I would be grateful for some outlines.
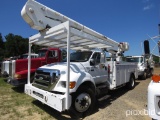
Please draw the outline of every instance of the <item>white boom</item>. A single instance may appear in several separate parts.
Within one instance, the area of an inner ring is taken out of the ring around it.
[[[79,50],[97,48],[104,48],[111,52],[113,54],[117,54],[117,56],[120,56],[120,53],[129,49],[129,47],[128,43],[119,43],[95,31],[71,19],[47,7],[33,0],[28,0],[23,8],[21,12],[21,14],[23,18],[32,28],[37,30],[41,32],[29,38],[29,56],[30,56],[31,48],[31,44],[34,44],[46,46],[51,46],[61,48],[67,48],[67,68],[66,97],[66,109],[70,108],[69,107],[69,96],[70,68],[70,48],[75,50]],[[30,57],[29,57],[28,62],[28,71],[30,71],[30,67],[31,63],[30,61]],[[30,72],[28,72],[28,84],[30,84]]]
[[[83,39],[83,40],[84,41],[80,40],[84,43],[80,45],[85,48],[96,48],[97,46],[100,48],[112,47],[111,48],[112,50],[117,51],[119,43],[93,30],[63,15],[41,4],[33,0],[28,0],[28,1],[24,7],[23,8],[21,12],[21,14],[24,20],[34,29],[41,31],[46,29],[47,28],[51,28],[62,23],[67,22],[65,21],[70,21],[70,27],[72,27],[72,29],[75,29],[79,31],[82,31],[88,35],[93,36],[91,37],[96,37],[96,39],[94,42],[92,39],[92,43]],[[74,42],[76,45],[76,47],[79,46],[79,43],[75,42]],[[77,39],[75,38],[71,38],[71,40],[73,39]],[[45,44],[46,46],[49,44]],[[60,47],[62,46],[58,46],[56,47]],[[78,38],[77,40],[79,41]],[[96,43],[98,42],[99,44]],[[79,49],[78,47],[77,49]]]

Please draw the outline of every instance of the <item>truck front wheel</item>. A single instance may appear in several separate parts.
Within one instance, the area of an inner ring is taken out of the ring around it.
[[[92,89],[87,86],[82,86],[73,94],[72,95],[72,104],[70,110],[69,109],[71,117],[74,117],[75,119],[75,115],[77,117],[84,117],[90,114],[91,114],[92,110],[93,111],[95,103],[95,95]]]

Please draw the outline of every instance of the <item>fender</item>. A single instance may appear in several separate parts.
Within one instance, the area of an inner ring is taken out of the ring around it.
[[[23,70],[25,71],[16,72],[14,76],[14,78],[18,80],[19,79],[26,79],[28,74],[28,70]],[[35,73],[36,69],[31,69],[30,73],[31,71],[31,75]]]
[[[76,86],[73,90],[72,92],[76,92],[79,88],[80,86],[85,85],[83,84],[88,84],[88,88],[89,87],[94,87],[94,92],[96,87],[95,82],[93,78],[89,73],[85,72],[86,73],[86,77],[80,81],[77,82]],[[90,84],[87,83],[92,83]]]

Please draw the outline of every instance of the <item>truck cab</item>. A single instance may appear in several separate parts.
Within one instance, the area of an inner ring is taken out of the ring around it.
[[[153,74],[154,68],[154,63],[152,58],[151,56],[151,59],[149,55],[145,55],[141,56],[132,56],[126,57],[126,61],[129,62],[137,64],[138,75],[140,78],[145,79]]]
[[[28,59],[20,59],[16,60],[6,61],[2,62],[2,68],[1,72],[3,77],[7,79],[7,82],[14,86],[18,86],[23,85],[27,83],[28,66]],[[57,48],[43,48],[38,51],[38,57],[32,58],[31,59],[31,76],[30,76],[33,80],[33,78],[35,71],[37,68],[46,64],[48,64],[61,61],[61,56],[62,58],[61,51],[61,50]],[[28,58],[28,55],[27,56]]]
[[[95,85],[101,83],[106,82],[106,81],[108,77],[107,67],[105,64],[105,55],[103,52],[93,51],[77,51],[79,52],[75,52],[71,53],[70,58],[71,66],[70,70],[72,71],[71,74],[71,81],[69,82],[75,82],[75,84],[74,88],[70,90],[70,93],[72,93],[76,91],[80,85],[86,82],[91,83],[89,84],[95,87]],[[66,79],[65,81],[64,76],[66,76],[66,60],[63,60],[63,62],[55,63],[46,65],[39,68],[36,71],[35,80],[34,78],[33,86],[37,86],[39,88],[43,88],[46,90],[57,91],[63,93],[65,93]],[[47,81],[43,78],[42,80],[39,79],[42,74],[42,76],[48,73],[44,72],[47,71],[51,71],[47,74],[52,74],[50,73],[54,71],[60,71],[58,72],[60,75],[58,81],[54,83],[52,83],[56,85],[54,88],[47,84],[48,80]],[[43,83],[46,81],[46,84]],[[45,86],[46,85],[48,86]]]

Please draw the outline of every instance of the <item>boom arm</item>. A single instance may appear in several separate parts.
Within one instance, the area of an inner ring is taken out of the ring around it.
[[[23,18],[32,28],[37,30],[41,32],[48,29],[58,25],[67,21],[70,21],[70,27],[71,27],[77,30],[82,31],[86,34],[97,38],[101,40],[98,40],[99,43],[105,43],[105,47],[104,45],[93,46],[95,45],[85,45],[85,48],[97,48],[95,47],[102,48],[107,48],[108,51],[117,52],[119,48],[120,49],[121,49],[120,51],[125,51],[129,49],[124,49],[125,48],[124,46],[122,50],[120,47],[119,43],[97,32],[75,21],[53,10],[33,0],[28,0],[24,7],[23,8],[21,12],[21,14]],[[91,43],[89,44],[93,44],[95,43]]]

